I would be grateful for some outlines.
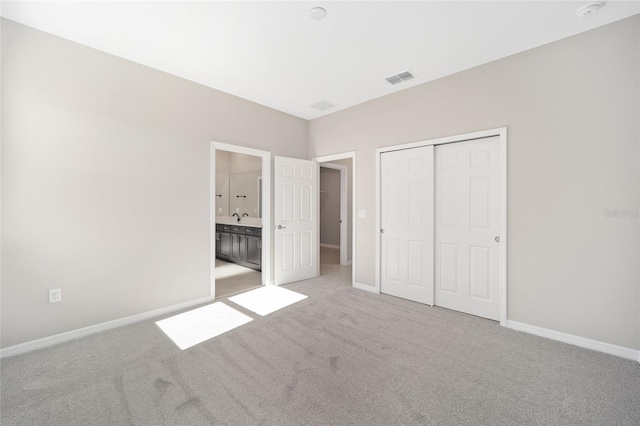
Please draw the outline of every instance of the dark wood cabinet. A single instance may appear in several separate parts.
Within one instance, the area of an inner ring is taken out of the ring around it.
[[[217,235],[219,235],[219,239],[217,241],[217,246],[218,248],[217,253],[217,257],[221,258],[226,260],[231,258],[231,254],[232,242],[231,234],[226,232],[217,232]]]
[[[242,264],[246,262],[246,239],[245,235],[233,233],[231,235],[232,246],[231,251],[231,260],[236,263]]]
[[[216,257],[223,260],[261,271],[261,250],[262,246],[261,239],[261,228],[248,227],[232,225],[216,224]]]
[[[246,255],[246,262],[250,264],[255,268],[260,269],[261,261],[261,237],[252,236],[246,235],[246,246],[247,250]]]

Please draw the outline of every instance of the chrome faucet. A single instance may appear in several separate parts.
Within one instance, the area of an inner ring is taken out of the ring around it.
[[[240,217],[238,213],[233,213],[232,217],[234,216],[238,217],[237,218],[238,223],[240,221]]]

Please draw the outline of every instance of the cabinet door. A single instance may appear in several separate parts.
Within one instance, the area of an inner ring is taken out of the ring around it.
[[[229,259],[231,257],[232,241],[232,234],[226,233],[220,233],[220,245],[218,253],[220,258],[225,258]]]
[[[246,239],[244,235],[238,234],[231,234],[232,238],[232,242],[231,257],[233,261],[237,262],[242,263],[246,262]]]
[[[247,258],[247,263],[250,267],[254,269],[261,270],[261,238],[253,236],[246,236]]]

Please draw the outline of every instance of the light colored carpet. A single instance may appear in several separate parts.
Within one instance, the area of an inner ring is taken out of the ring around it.
[[[640,424],[640,367],[639,363],[502,328],[495,322],[387,296],[356,290],[344,283],[339,270],[326,271],[322,277],[285,286],[309,297],[263,318],[225,300],[227,304],[254,318],[250,323],[181,352],[151,320],[41,350],[2,360],[1,425],[102,425],[317,424],[397,425],[404,424],[465,425],[634,425]]]

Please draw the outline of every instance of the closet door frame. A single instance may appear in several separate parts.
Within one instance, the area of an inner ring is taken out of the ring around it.
[[[376,152],[376,189],[376,226],[375,231],[376,235],[375,242],[375,292],[380,293],[381,243],[380,233],[381,221],[381,164],[380,159],[382,153],[399,150],[415,148],[430,145],[436,145],[482,139],[490,137],[498,137],[500,142],[499,201],[500,225],[500,245],[499,249],[500,267],[499,273],[500,305],[500,326],[507,326],[507,249],[508,245],[507,224],[507,127],[493,129],[458,135],[378,148]]]

